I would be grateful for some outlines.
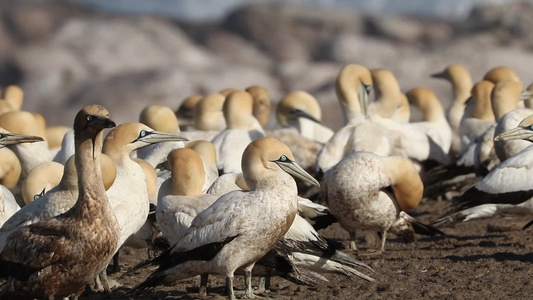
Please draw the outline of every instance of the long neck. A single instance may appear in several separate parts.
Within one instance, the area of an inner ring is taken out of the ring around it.
[[[457,102],[461,103],[465,103],[468,98],[470,97],[471,91],[473,85],[472,80],[470,77],[465,75],[463,78],[452,80],[453,85],[454,101]]]
[[[102,136],[102,132],[97,134],[94,140],[91,138],[85,138],[82,136],[80,140],[76,139],[76,145],[75,160],[78,176],[78,181],[79,195],[78,200],[73,210],[79,214],[88,214],[96,210],[100,211],[104,208],[109,207],[108,201],[104,187],[102,177],[100,165],[100,157],[103,141]],[[89,217],[89,220],[94,219]]]

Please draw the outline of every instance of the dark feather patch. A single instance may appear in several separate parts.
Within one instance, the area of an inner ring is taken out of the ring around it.
[[[470,208],[486,204],[508,204],[515,205],[520,204],[532,198],[533,196],[533,190],[520,191],[495,194],[487,193],[479,190],[475,187],[472,187],[465,192],[459,199],[459,203],[453,206],[453,211],[456,212]]]

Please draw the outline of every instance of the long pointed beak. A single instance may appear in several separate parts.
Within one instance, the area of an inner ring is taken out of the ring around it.
[[[441,72],[434,73],[430,75],[430,76],[434,78],[438,78],[445,79],[446,77],[446,75],[445,71],[441,71]]]
[[[164,142],[183,141],[187,141],[189,140],[182,136],[177,134],[173,134],[156,131],[146,131],[146,135],[138,138],[134,141],[140,141],[148,144],[152,144]]]
[[[33,136],[17,134],[9,133],[2,133],[4,134],[0,134],[0,145],[3,146],[18,144],[23,143],[30,143],[44,141],[44,139],[38,136]]]
[[[291,116],[298,118],[303,118],[308,119],[319,124],[321,123],[321,122],[311,115],[305,111],[298,109],[293,108],[290,113]]]
[[[107,128],[111,128],[116,127],[116,126],[115,122],[108,118],[104,117],[96,117],[98,118],[94,118],[90,123],[89,121],[88,126],[101,130]]]
[[[371,87],[361,83],[358,93],[359,95],[360,104],[361,108],[361,111],[366,118],[367,115],[367,110],[369,94],[371,90]]]
[[[520,101],[522,101],[531,100],[533,97],[533,92],[532,92],[528,90],[524,90],[520,95]]]
[[[275,161],[275,163],[279,165],[281,169],[289,174],[301,179],[306,182],[316,186],[321,187],[320,186],[319,182],[308,173],[296,163],[293,161],[289,161],[285,162]]]
[[[519,139],[528,140],[533,137],[533,131],[527,128],[523,127],[517,127],[515,128],[500,134],[494,138],[494,141],[504,141],[515,140]]]

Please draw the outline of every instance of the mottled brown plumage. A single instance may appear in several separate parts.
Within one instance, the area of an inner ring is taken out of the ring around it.
[[[0,256],[0,275],[9,277],[1,292],[5,297],[14,299],[80,295],[87,284],[91,282],[107,263],[114,253],[120,232],[117,221],[110,207],[103,184],[100,166],[100,156],[102,145],[102,129],[116,126],[108,117],[108,112],[102,106],[92,105],[84,108],[77,115],[74,122],[76,153],[76,165],[78,173],[79,196],[77,202],[69,211],[52,219],[22,227],[10,236]]]

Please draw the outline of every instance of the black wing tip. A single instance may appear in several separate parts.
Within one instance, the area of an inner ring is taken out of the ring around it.
[[[415,233],[428,236],[442,235],[446,235],[446,233],[445,233],[439,229],[431,225],[425,224],[421,222],[417,221],[416,221],[412,223],[412,225],[415,232]]]

